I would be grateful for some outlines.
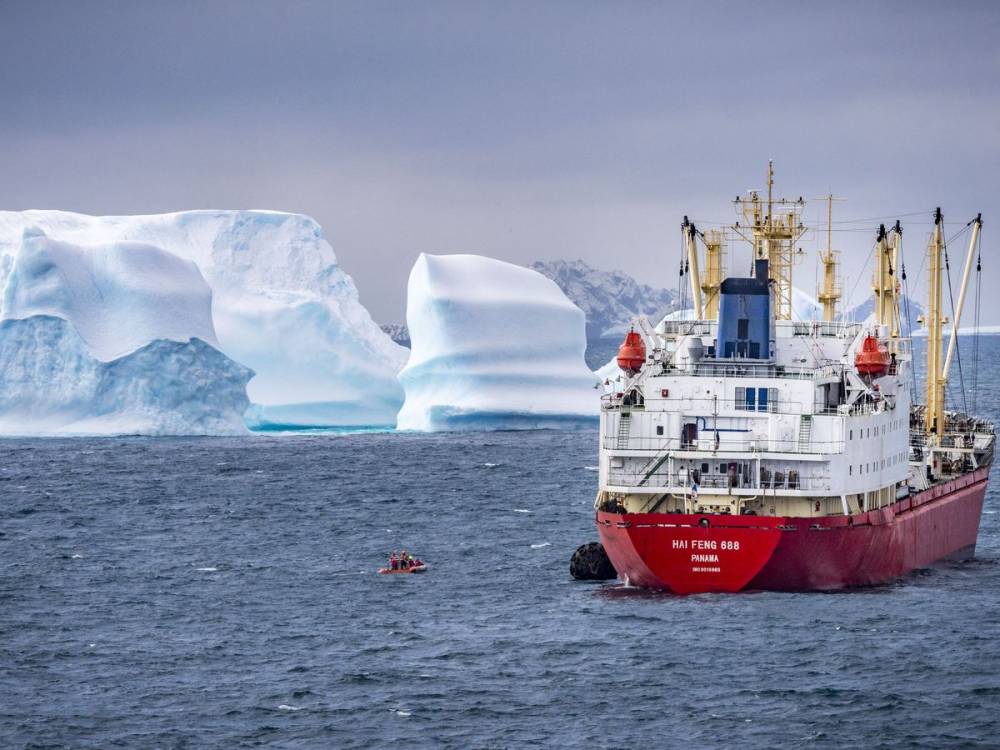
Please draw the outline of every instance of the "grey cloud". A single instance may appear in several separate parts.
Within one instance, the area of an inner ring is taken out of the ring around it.
[[[827,7],[772,4],[519,3],[43,3],[0,4],[0,157],[4,166],[0,203],[5,208],[54,207],[98,213],[152,212],[200,207],[265,207],[309,213],[320,221],[376,319],[401,320],[408,267],[419,252],[475,251],[523,263],[539,258],[574,257],[648,276],[649,282],[673,286],[681,215],[705,221],[732,221],[731,197],[762,182],[767,157],[777,159],[779,186],[794,195],[846,194],[837,218],[888,216],[944,206],[949,220],[964,221],[982,210],[988,223],[1000,214],[1000,99],[999,11],[992,4],[850,3]],[[839,232],[836,238],[855,273],[870,249],[872,225],[859,232]],[[912,217],[906,250],[919,259],[924,226]],[[802,287],[811,286],[812,267],[798,269]],[[1000,301],[984,317],[1000,322]],[[987,261],[987,284],[1000,279]]]

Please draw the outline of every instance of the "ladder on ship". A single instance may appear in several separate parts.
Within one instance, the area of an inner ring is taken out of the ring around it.
[[[627,449],[630,436],[631,414],[624,411],[620,413],[618,426],[617,441],[616,445],[618,449]]]
[[[800,422],[798,444],[799,451],[803,452],[807,451],[811,443],[812,415],[801,415]]]

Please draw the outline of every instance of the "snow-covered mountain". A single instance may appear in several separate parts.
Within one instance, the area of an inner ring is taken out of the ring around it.
[[[619,331],[627,327],[632,317],[642,314],[653,320],[659,320],[666,314],[676,309],[675,292],[664,288],[655,288],[638,282],[631,276],[621,271],[604,271],[595,269],[582,260],[571,261],[555,260],[534,262],[530,268],[553,280],[570,300],[586,314],[587,340],[595,340],[606,334],[618,335]]]
[[[900,300],[899,305],[901,314],[903,333],[910,331],[915,335],[919,335],[921,325],[916,319],[925,313],[922,304],[912,299],[907,299],[904,295]],[[866,301],[852,308],[841,316],[845,320],[861,322],[866,320],[874,311],[875,302],[873,297],[869,297]],[[909,312],[909,329],[906,323],[907,308]]]

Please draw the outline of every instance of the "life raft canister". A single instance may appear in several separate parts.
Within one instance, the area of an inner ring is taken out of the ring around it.
[[[626,335],[625,339],[618,352],[617,359],[617,363],[620,369],[632,376],[640,370],[645,361],[646,355],[646,349],[645,344],[641,336],[633,328]]]
[[[855,366],[858,372],[862,375],[870,377],[878,377],[884,375],[888,372],[890,363],[890,356],[887,350],[880,347],[877,338],[868,335],[864,340],[860,349],[856,355]]]

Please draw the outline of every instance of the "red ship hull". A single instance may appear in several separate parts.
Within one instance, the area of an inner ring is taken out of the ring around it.
[[[944,558],[968,556],[974,552],[989,470],[987,466],[877,510],[854,515],[807,518],[684,514],[622,514],[597,512],[597,526],[605,549],[620,577],[631,585],[683,594],[753,590],[826,590],[885,583]]]

